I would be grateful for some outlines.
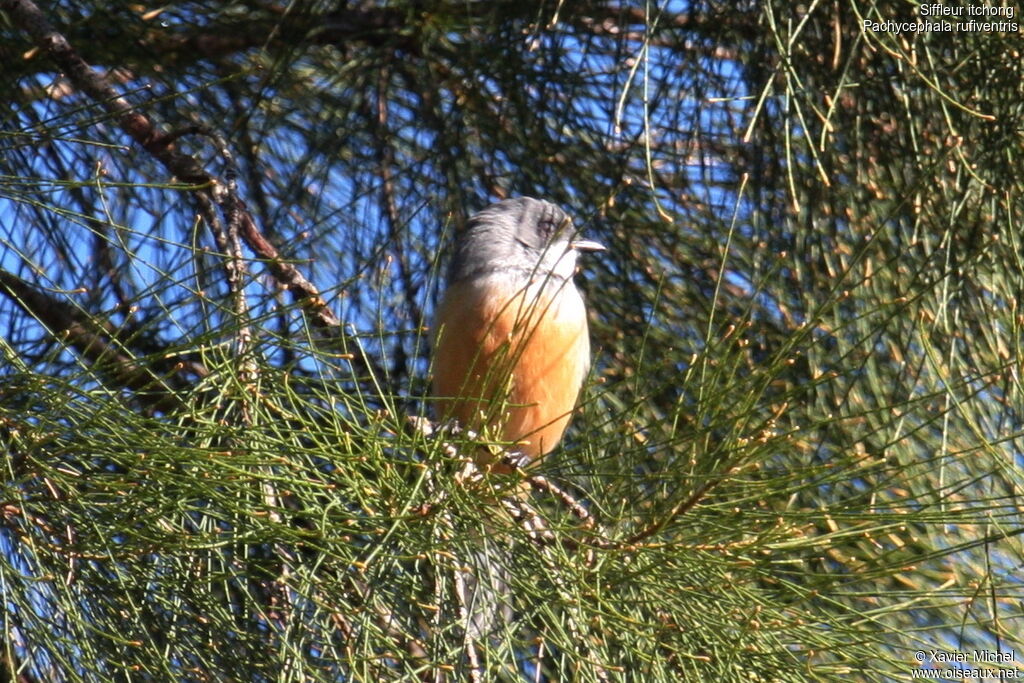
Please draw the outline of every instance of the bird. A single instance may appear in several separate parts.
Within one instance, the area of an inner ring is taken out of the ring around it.
[[[456,238],[445,290],[436,317],[433,368],[433,395],[440,400],[440,415],[479,435],[502,442],[517,465],[533,463],[557,447],[569,423],[590,365],[590,342],[585,302],[573,281],[579,253],[606,251],[602,243],[578,238],[569,215],[552,202],[520,196],[494,203],[472,216]],[[512,471],[491,453],[477,458],[495,471]]]

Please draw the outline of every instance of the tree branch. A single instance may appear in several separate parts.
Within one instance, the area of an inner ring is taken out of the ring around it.
[[[249,247],[263,260],[281,287],[290,291],[317,326],[339,333],[340,321],[329,308],[317,289],[294,265],[282,260],[278,251],[263,234],[241,200],[235,200],[224,190],[225,184],[206,170],[191,156],[179,150],[174,142],[181,134],[168,134],[121,96],[105,77],[86,63],[62,34],[54,29],[32,0],[0,0],[0,6],[67,75],[73,85],[98,103],[116,119],[120,128],[178,179],[195,187],[195,192],[207,194],[220,208],[226,219],[230,220],[233,212],[237,210],[240,232]]]
[[[104,326],[70,305],[41,292],[11,273],[0,271],[0,293],[7,296],[26,312],[48,328],[54,336],[61,337],[102,372],[108,382],[118,388],[132,388],[140,400],[151,408],[164,413],[184,407],[176,391],[168,384],[169,377],[162,377],[127,353],[124,346],[115,340],[112,326]],[[186,367],[179,363],[170,372],[180,372]]]

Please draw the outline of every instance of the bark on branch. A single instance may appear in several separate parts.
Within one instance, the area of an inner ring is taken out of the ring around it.
[[[65,73],[72,84],[99,104],[115,119],[122,130],[178,179],[195,187],[195,191],[203,193],[218,206],[226,219],[238,210],[241,232],[247,244],[264,262],[281,287],[289,291],[311,317],[316,326],[340,335],[340,321],[312,283],[292,264],[282,260],[278,251],[265,236],[244,204],[222,191],[225,183],[205,169],[191,156],[179,150],[175,143],[178,136],[163,131],[148,117],[120,95],[105,76],[91,67],[51,24],[32,0],[0,0],[0,7]]]
[[[184,364],[170,368],[166,376],[158,376],[151,364],[137,359],[117,340],[113,331],[67,303],[45,294],[11,273],[0,271],[0,294],[6,295],[31,316],[47,327],[51,334],[62,339],[95,367],[107,384],[119,389],[125,387],[133,389],[138,399],[150,408],[162,412],[168,412],[182,408],[184,404],[178,393],[170,385],[176,373],[186,370]],[[192,371],[198,371],[194,364],[188,368]]]

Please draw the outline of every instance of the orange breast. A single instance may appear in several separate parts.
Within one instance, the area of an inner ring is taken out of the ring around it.
[[[450,287],[439,310],[434,362],[434,395],[447,399],[436,412],[445,419],[456,418],[464,427],[480,432],[487,426],[531,459],[550,452],[558,443],[570,419],[583,380],[589,366],[589,341],[584,305],[573,283],[552,279],[541,285],[524,286],[507,276],[489,276]]]

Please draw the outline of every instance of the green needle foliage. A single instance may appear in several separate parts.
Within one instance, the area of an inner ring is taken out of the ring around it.
[[[0,450],[0,611],[3,681],[735,681],[908,680],[916,669],[999,668],[1023,673],[1021,326],[1024,79],[1018,16],[990,18],[1017,26],[896,31],[884,23],[922,20],[920,6],[904,3],[521,2],[141,3],[0,1]],[[503,196],[550,198],[610,251],[584,259],[577,281],[588,297],[594,365],[567,439],[542,463],[505,475],[474,466],[474,436],[429,421],[430,330],[451,240],[470,213]],[[948,664],[933,656],[996,652],[1009,662]]]

